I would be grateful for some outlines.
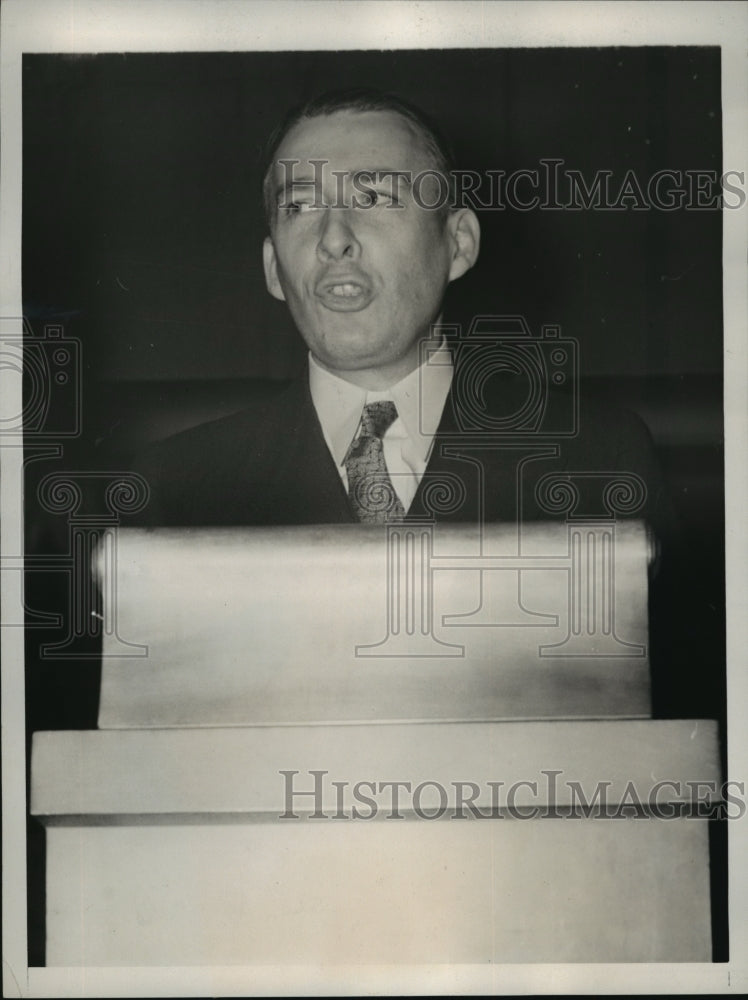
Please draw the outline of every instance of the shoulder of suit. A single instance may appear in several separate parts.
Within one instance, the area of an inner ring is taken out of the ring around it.
[[[636,429],[646,431],[643,421],[636,413],[587,389],[584,384],[550,385],[538,379],[538,383],[508,371],[494,375],[475,388],[457,382],[453,388],[453,394],[462,392],[465,396],[463,408],[479,422],[481,410],[492,418],[500,418],[507,432],[511,434],[512,422],[515,416],[524,433],[532,428],[541,436],[567,437],[572,427],[576,429],[574,436],[597,436]],[[459,398],[453,404],[460,408]]]
[[[218,418],[195,425],[151,444],[136,459],[135,468],[147,467],[154,473],[164,466],[220,462],[223,457],[235,455],[238,446],[245,448],[254,444],[255,450],[262,450],[268,439],[281,432],[284,419],[291,419],[303,402],[303,386],[294,381],[250,387],[241,409]]]

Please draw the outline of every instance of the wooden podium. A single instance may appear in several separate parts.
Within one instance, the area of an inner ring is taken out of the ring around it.
[[[720,780],[715,722],[634,718],[647,695],[630,682],[643,674],[640,663],[619,658],[617,670],[630,672],[614,695],[615,669],[606,661],[595,686],[592,660],[561,658],[528,666],[528,685],[541,718],[527,719],[527,697],[516,669],[499,702],[481,700],[488,668],[478,655],[432,660],[437,687],[428,700],[428,717],[413,717],[419,691],[408,684],[429,664],[402,662],[404,718],[356,718],[363,704],[392,705],[393,664],[352,649],[348,669],[337,646],[307,661],[320,694],[313,711],[294,700],[300,665],[273,673],[258,651],[273,649],[251,611],[257,599],[230,574],[231,590],[208,581],[202,606],[191,625],[180,600],[179,649],[189,649],[190,629],[205,637],[207,620],[221,624],[180,670],[164,651],[170,629],[150,606],[142,612],[160,623],[158,634],[137,635],[139,596],[147,604],[168,561],[164,544],[225,576],[225,559],[210,559],[214,536],[136,533],[120,540],[118,589],[126,615],[107,633],[100,731],[34,734],[31,812],[45,825],[47,841],[46,962],[56,966],[164,966],[590,962],[699,962],[711,960],[708,805],[717,799]],[[310,544],[324,556],[326,586],[336,588],[333,605],[358,600],[355,575],[370,581],[372,567],[339,572],[351,548],[351,533],[328,528]],[[241,537],[241,563],[250,581],[267,569],[268,533]],[[279,563],[302,552],[309,600],[319,600],[311,551],[299,550],[302,534],[274,538]],[[245,703],[225,697],[255,665],[264,682]],[[447,613],[422,624],[421,632],[444,643],[467,631],[443,629]],[[537,604],[557,638],[569,635],[571,615]],[[554,692],[576,691],[577,713],[562,712],[554,719]],[[121,636],[147,640],[150,660],[135,662]],[[240,649],[239,637],[225,634],[245,622],[247,658],[225,657],[225,649]],[[553,649],[548,638],[519,623],[523,643]],[[462,586],[476,586],[474,556],[464,554]],[[337,697],[335,683],[351,675],[347,699]],[[220,552],[237,551],[236,538],[218,540]],[[506,572],[520,574],[509,555]],[[604,719],[606,700],[617,709]],[[226,611],[229,591],[238,605]]]

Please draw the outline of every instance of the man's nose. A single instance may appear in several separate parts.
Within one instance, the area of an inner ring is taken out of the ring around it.
[[[348,258],[355,259],[359,256],[361,248],[354,231],[348,208],[328,208],[324,210],[320,235],[317,247],[317,253],[319,258],[324,261],[343,259]]]

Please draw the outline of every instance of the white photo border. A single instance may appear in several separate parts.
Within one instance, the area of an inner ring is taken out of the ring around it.
[[[211,51],[583,46],[719,45],[722,53],[723,169],[745,170],[748,166],[746,121],[748,4],[741,2],[464,2],[359,0],[8,0],[3,4],[0,61],[0,118],[2,125],[0,176],[0,315],[21,317],[21,65],[24,52]],[[730,962],[716,964],[301,967],[283,966],[101,969],[27,968],[23,628],[2,629],[3,913],[4,996],[193,996],[282,995],[544,993],[566,994],[748,992],[748,964],[741,943],[748,940],[748,819],[731,824],[729,832],[729,892]],[[729,770],[732,780],[746,780],[748,739],[743,708],[748,702],[745,650],[748,643],[748,536],[743,509],[748,490],[748,289],[745,278],[745,255],[748,244],[748,207],[724,213],[723,257],[725,352],[726,555]],[[3,446],[0,494],[1,552],[23,552],[23,525],[21,508],[22,448]],[[0,371],[0,415],[21,412],[21,382],[16,371]],[[2,578],[2,621],[16,620],[23,611],[17,586],[7,573]]]

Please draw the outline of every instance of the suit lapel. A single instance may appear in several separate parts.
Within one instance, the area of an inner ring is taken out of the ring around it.
[[[267,512],[273,523],[347,523],[355,520],[349,505],[346,492],[327,445],[312,401],[306,373],[295,381],[278,397],[276,410],[272,416],[273,424],[272,437],[281,443],[272,476],[273,486],[269,492],[272,500]]]
[[[479,477],[474,465],[460,460],[449,454],[449,445],[457,443],[459,436],[459,425],[455,414],[453,397],[454,381],[447,397],[442,415],[434,440],[428,464],[408,513],[406,520],[411,520],[435,517],[439,520],[463,521],[476,519],[479,506]],[[435,505],[429,501],[429,494],[432,488],[437,492],[430,494],[435,499],[441,492],[438,487],[441,482],[445,494],[464,495],[462,502],[451,509],[449,503]]]

